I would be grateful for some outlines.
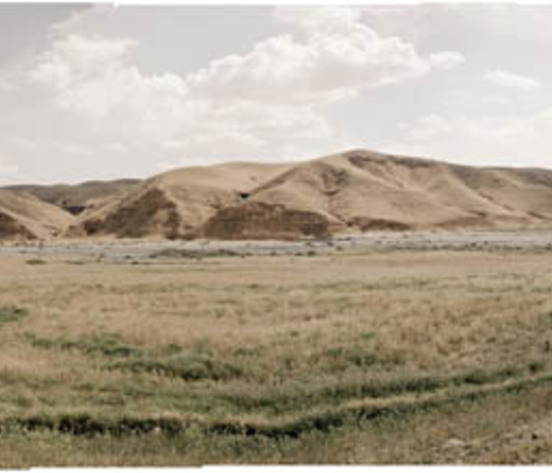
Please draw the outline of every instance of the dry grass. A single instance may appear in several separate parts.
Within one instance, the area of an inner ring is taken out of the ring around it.
[[[552,253],[400,252],[302,256],[226,257],[144,260],[137,264],[117,264],[49,257],[40,265],[29,265],[24,257],[2,257],[0,279],[0,424],[7,432],[0,447],[1,466],[61,464],[187,464],[201,462],[355,462],[417,462],[452,461],[435,447],[453,436],[454,425],[470,438],[506,431],[522,418],[529,423],[548,409],[552,331]],[[528,392],[540,400],[529,410],[521,407]],[[445,412],[447,429],[433,426],[432,419]],[[481,454],[481,462],[515,458],[509,449],[499,459]],[[71,451],[62,463],[56,453],[62,448]],[[29,451],[26,439],[30,435],[38,448]],[[96,434],[94,438],[75,436],[68,433]],[[404,424],[413,432],[405,439]],[[474,458],[458,456],[464,462]]]

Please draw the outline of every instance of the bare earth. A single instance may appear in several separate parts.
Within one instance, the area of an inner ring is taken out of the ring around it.
[[[545,463],[551,462],[552,352],[552,234],[541,232],[443,232],[381,233],[341,237],[321,242],[251,242],[175,241],[61,242],[44,246],[0,246],[0,467],[18,467],[56,465],[175,465],[235,463]]]

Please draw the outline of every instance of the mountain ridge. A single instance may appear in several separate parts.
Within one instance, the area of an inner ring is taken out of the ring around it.
[[[68,238],[182,238],[267,239],[323,238],[336,233],[378,230],[410,230],[440,228],[500,229],[552,227],[552,170],[533,168],[511,168],[500,166],[476,167],[425,158],[415,158],[363,150],[351,150],[307,161],[279,163],[232,162],[209,166],[187,167],[165,172],[141,181],[133,181],[90,206],[72,218],[61,236]]]

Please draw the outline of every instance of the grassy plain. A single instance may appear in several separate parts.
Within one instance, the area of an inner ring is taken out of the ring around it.
[[[39,259],[21,255],[0,255],[0,467],[63,465],[185,465],[234,463],[523,463],[552,461],[552,421],[552,251],[359,251],[349,250],[327,254],[153,258],[108,262],[91,257],[52,256]]]

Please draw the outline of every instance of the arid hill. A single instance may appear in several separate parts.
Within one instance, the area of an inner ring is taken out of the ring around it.
[[[30,194],[23,192],[0,189],[0,240],[24,240],[47,239],[61,235],[72,222],[73,216],[55,206],[42,201]]]
[[[157,175],[124,194],[107,202],[94,211],[83,216],[67,233],[68,237],[109,235],[134,238],[155,237],[176,238],[190,234],[220,210],[230,206],[236,205],[245,200],[253,189],[287,169],[287,165],[244,163],[231,163],[214,166],[185,168]]]
[[[552,227],[552,170],[472,167],[425,159],[396,156],[361,150],[355,150],[306,162],[279,164],[233,163],[212,166],[184,168],[155,176],[142,182],[129,184],[125,191],[116,193],[80,215],[65,233],[66,237],[172,238],[266,239],[322,238],[340,232],[442,228],[497,229]]]
[[[91,181],[75,185],[22,185],[6,187],[5,189],[23,191],[32,194],[41,200],[60,207],[69,212],[76,215],[99,205],[103,200],[110,199],[126,191],[137,185],[141,181],[134,179],[121,179],[113,181]]]
[[[378,229],[402,230],[406,229],[470,227],[501,228],[552,224],[552,171],[531,169],[478,168],[428,160],[386,155],[367,151],[352,151],[296,165],[253,191],[250,200],[283,205],[290,208],[313,212],[325,217],[332,231],[354,228],[363,231]]]

